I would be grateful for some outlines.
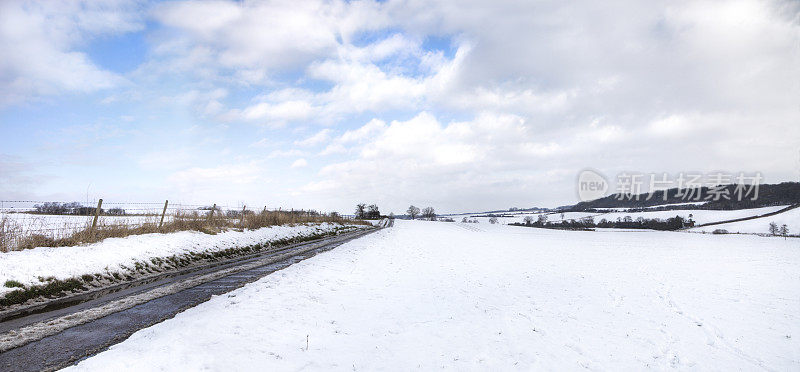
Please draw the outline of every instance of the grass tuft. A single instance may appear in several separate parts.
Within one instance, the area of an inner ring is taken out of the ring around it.
[[[5,287],[10,288],[24,288],[24,285],[21,283],[17,281],[13,280],[7,280],[4,284]]]
[[[22,303],[30,299],[41,297],[52,298],[64,296],[64,293],[79,290],[85,290],[86,288],[80,280],[73,278],[64,280],[52,279],[41,285],[36,285],[23,289],[19,289],[6,293],[4,297],[0,298],[0,306],[5,306]]]

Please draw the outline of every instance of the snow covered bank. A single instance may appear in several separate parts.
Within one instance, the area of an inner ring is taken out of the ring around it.
[[[191,231],[185,231],[166,234],[150,234],[129,236],[124,238],[110,238],[97,243],[82,246],[49,248],[43,247],[21,251],[16,251],[0,254],[0,285],[9,280],[17,281],[24,285],[37,285],[42,283],[39,278],[53,277],[60,280],[76,277],[86,274],[96,274],[122,272],[127,268],[133,268],[137,262],[148,262],[152,259],[196,253],[211,253],[231,248],[263,244],[283,239],[300,238],[333,232],[344,227],[354,229],[362,226],[323,223],[303,225],[267,227],[255,230],[236,231],[230,230],[213,235]],[[0,295],[16,289],[1,286]]]
[[[584,369],[621,370],[663,369],[724,370],[800,370],[800,247],[798,241],[744,236],[687,234],[666,232],[575,232],[494,225],[409,221],[397,221],[394,228],[383,230],[297,264],[133,335],[130,339],[78,364],[76,370],[374,370],[445,369],[462,370],[573,370]]]

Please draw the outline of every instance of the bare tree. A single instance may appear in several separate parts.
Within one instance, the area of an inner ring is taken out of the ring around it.
[[[126,211],[124,209],[117,207],[107,210],[106,212],[108,215],[121,216],[125,215],[126,213]]]
[[[421,215],[423,218],[431,220],[435,220],[436,216],[435,209],[431,207],[427,207],[422,210]]]
[[[412,205],[411,205],[406,212],[411,218],[412,220],[416,218],[420,213],[420,209],[419,208]]]
[[[541,214],[538,216],[537,223],[539,225],[544,225],[546,224],[548,219],[546,215],[545,214]]]
[[[82,208],[86,209],[85,213],[90,214],[94,214],[94,208],[84,207],[78,202],[65,203],[53,202],[46,202],[43,204],[39,204],[33,205],[37,213],[46,214],[62,215],[67,214],[80,214]],[[91,210],[91,213],[88,211]]]
[[[524,221],[526,225],[532,225],[534,221],[534,218],[532,216],[528,215],[529,216],[525,216]]]
[[[366,204],[364,203],[358,203],[355,212],[355,218],[358,219],[364,219],[366,216]]]
[[[466,217],[466,216],[462,218],[461,223],[467,223],[469,222],[468,217]]]
[[[788,226],[785,224],[783,224],[780,228],[780,235],[781,235],[785,238],[787,237],[789,233]]]
[[[777,224],[773,221],[774,222],[770,222],[769,227],[769,231],[771,235],[778,235],[779,231],[779,228]]]
[[[497,217],[494,217],[494,216],[489,219],[490,224],[497,224],[498,222],[498,221]]]
[[[380,217],[380,213],[379,208],[377,205],[373,204],[366,207],[368,208],[366,214],[367,219],[379,219]]]

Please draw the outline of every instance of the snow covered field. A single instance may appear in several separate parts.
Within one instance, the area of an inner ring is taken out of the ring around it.
[[[790,234],[797,234],[800,230],[800,208],[797,208],[772,216],[743,221],[735,222],[704,227],[699,227],[691,229],[690,231],[698,231],[711,232],[717,229],[724,229],[732,233],[752,233],[765,234],[769,233],[769,226],[770,222],[774,222],[779,226],[786,224]]]
[[[263,244],[280,239],[306,236],[333,231],[343,225],[323,223],[303,225],[267,227],[255,230],[236,231],[230,230],[213,235],[192,231],[184,231],[166,234],[153,234],[135,235],[122,238],[109,238],[100,242],[81,246],[52,248],[44,247],[20,251],[14,251],[0,254],[0,283],[4,283],[8,280],[15,280],[25,285],[42,284],[38,278],[54,277],[61,280],[76,277],[85,274],[124,272],[126,267],[131,268],[138,262],[148,262],[152,258],[161,258],[192,253],[213,252],[236,247],[244,247],[257,244]],[[0,296],[16,288],[0,287]],[[351,228],[364,227],[350,224]]]
[[[14,228],[18,227],[21,234],[33,233],[37,233],[58,238],[62,237],[66,237],[91,226],[93,216],[55,215],[48,215],[21,213],[0,213],[0,218],[5,218],[14,223]],[[98,226],[119,224],[132,225],[140,225],[148,223],[155,224],[159,223],[160,217],[156,216],[101,216],[98,220]],[[174,217],[173,216],[165,216],[165,222],[168,222]]]
[[[567,220],[577,220],[587,217],[592,217],[597,224],[603,218],[610,221],[615,221],[619,218],[623,218],[629,216],[634,220],[640,217],[647,219],[666,219],[677,216],[681,216],[688,219],[690,213],[694,221],[698,224],[727,220],[760,215],[780,210],[788,206],[773,206],[769,207],[735,210],[679,210],[657,211],[629,212],[622,212],[610,211],[603,213],[577,212],[565,212],[563,218],[561,213],[545,213],[549,222],[557,222]],[[498,222],[502,224],[519,223],[523,223],[526,216],[532,216],[535,222],[540,213],[526,213],[517,215],[513,217],[499,217]],[[481,223],[489,223],[489,217],[474,217],[482,214],[476,214],[467,216],[472,219],[476,219]],[[457,216],[456,220],[461,221],[461,216]]]
[[[691,213],[696,224],[701,224],[726,220],[755,216],[773,212],[786,208],[788,206],[777,206],[758,208],[735,210],[676,210],[628,213],[624,212],[616,212],[599,215],[594,217],[595,222],[599,222],[602,217],[610,221],[615,221],[619,218],[623,218],[630,215],[634,220],[639,217],[647,219],[652,219],[656,218],[663,219],[679,216],[688,218]]]
[[[499,212],[493,214],[502,216],[497,218],[500,224],[507,224],[520,222],[524,221],[525,216],[531,216],[535,219],[540,213],[526,212]],[[482,216],[486,216],[493,213],[476,213],[472,214],[468,214],[447,216],[459,222],[465,217],[471,220],[477,220],[481,223],[489,223],[490,217],[479,217]]]
[[[172,319],[134,334],[127,340],[77,365],[76,370],[423,370],[443,369],[460,370],[665,370],[800,370],[800,241],[747,236],[710,235],[646,231],[577,232],[496,225],[411,221],[398,221],[394,226],[301,262],[240,289],[183,312]]]

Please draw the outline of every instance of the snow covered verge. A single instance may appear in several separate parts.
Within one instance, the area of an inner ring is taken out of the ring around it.
[[[492,225],[397,220],[394,228],[382,230],[301,262],[223,296],[219,296],[158,325],[137,332],[127,340],[75,366],[74,370],[434,370],[666,370],[800,370],[800,247],[797,240],[768,239],[752,236],[687,234],[649,231],[626,232],[620,231],[577,232]]]
[[[161,270],[183,266],[199,259],[220,257],[224,254],[240,253],[236,249],[244,249],[249,252],[257,248],[330,235],[358,229],[365,226],[322,223],[267,227],[254,230],[229,230],[212,235],[194,231],[186,231],[164,234],[148,234],[106,239],[100,242],[82,246],[49,248],[42,247],[21,251],[14,251],[0,254],[0,299],[19,289],[20,284],[26,289],[66,280],[72,280],[79,285],[130,278],[144,272],[154,272],[151,267]]]

